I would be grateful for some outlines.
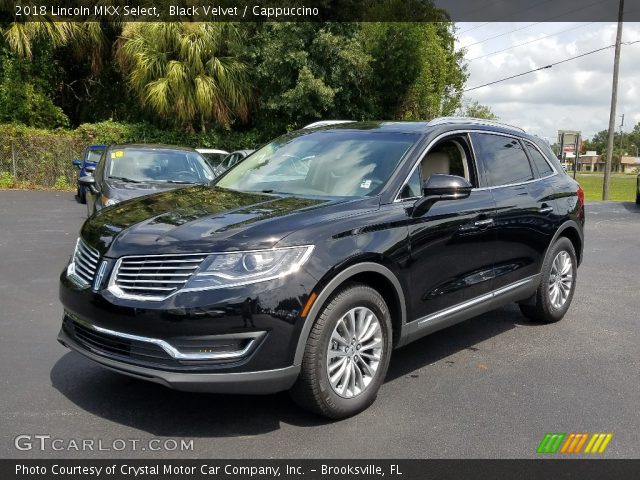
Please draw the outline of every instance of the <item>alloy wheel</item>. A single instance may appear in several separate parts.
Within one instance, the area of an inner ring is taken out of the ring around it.
[[[563,307],[567,300],[570,294],[573,282],[573,267],[571,258],[568,252],[563,250],[557,254],[553,261],[549,278],[548,288],[550,301],[554,308],[559,309]]]
[[[372,381],[380,364],[383,353],[383,337],[380,322],[376,315],[369,309],[365,307],[357,307],[348,311],[337,323],[333,331],[329,344],[327,354],[327,374],[332,388],[336,394],[344,398],[352,398],[361,394]]]

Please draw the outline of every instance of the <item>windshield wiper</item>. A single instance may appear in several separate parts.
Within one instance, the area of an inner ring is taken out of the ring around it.
[[[132,179],[126,177],[110,176],[109,179],[114,179],[119,180],[130,183],[142,183],[141,181]]]
[[[173,180],[163,180],[160,182],[164,183],[183,184],[190,184],[195,182],[186,181],[174,180]]]

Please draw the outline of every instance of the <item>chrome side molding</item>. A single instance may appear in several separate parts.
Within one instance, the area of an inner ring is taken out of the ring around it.
[[[532,282],[538,276],[531,276],[503,287],[461,303],[421,318],[417,320],[418,326],[449,315],[469,308],[473,306],[487,301]]]
[[[507,303],[521,301],[531,296],[539,285],[540,274],[536,274],[461,303],[417,319],[403,325],[401,335],[396,347],[400,347],[429,334],[494,309]]]

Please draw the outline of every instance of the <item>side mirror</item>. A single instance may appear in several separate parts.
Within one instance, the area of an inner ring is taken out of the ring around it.
[[[443,200],[455,200],[469,197],[473,186],[464,178],[455,175],[437,174],[432,174],[423,184],[423,197],[418,200],[413,207],[413,216],[420,216],[427,212],[435,202]]]
[[[72,161],[73,166],[74,166],[79,169],[80,169],[82,165],[82,161],[77,159]]]
[[[80,177],[78,180],[79,185],[90,189],[90,191],[94,194],[98,193],[96,186],[95,178],[90,175],[86,175],[88,176]]]
[[[90,174],[94,174],[92,173],[94,172],[96,167],[94,166],[87,166],[86,168],[85,166],[85,171]]]

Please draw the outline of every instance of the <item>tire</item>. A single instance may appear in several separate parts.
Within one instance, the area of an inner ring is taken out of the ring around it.
[[[638,205],[640,205],[640,193],[638,193],[637,192],[636,197],[635,203]]]
[[[392,346],[392,330],[390,313],[384,300],[376,290],[361,284],[348,284],[327,301],[312,327],[305,349],[299,378],[290,393],[295,402],[307,410],[332,419],[340,419],[352,416],[368,408],[375,400],[388,368]],[[347,345],[336,340],[344,340],[348,333],[353,340],[353,330],[364,342]],[[328,373],[330,369],[336,382],[332,383]],[[349,330],[344,329],[350,323]]]
[[[566,313],[571,303],[575,290],[577,275],[577,261],[574,247],[570,240],[561,236],[549,250],[541,271],[542,275],[540,284],[533,298],[533,304],[520,304],[520,310],[529,319],[542,323],[553,323],[561,320]],[[560,279],[556,274],[557,270],[561,272]],[[555,282],[553,278],[559,278]]]
[[[85,188],[80,187],[78,190],[78,197],[79,203],[84,204],[86,204],[86,191],[83,189]]]

